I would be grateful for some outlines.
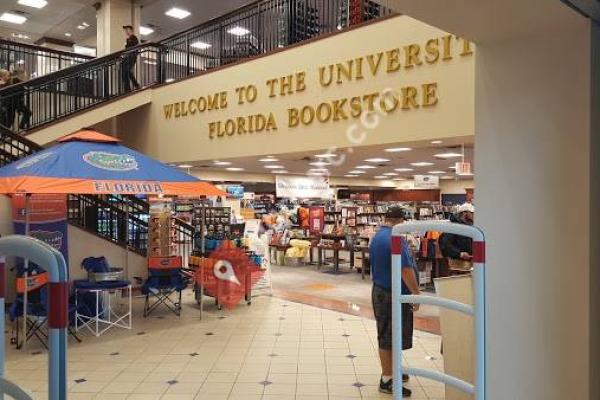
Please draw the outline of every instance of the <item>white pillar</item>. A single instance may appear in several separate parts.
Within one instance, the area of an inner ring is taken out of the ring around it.
[[[590,183],[600,178],[600,170],[592,171],[590,162],[591,120],[590,88],[591,80],[590,21],[573,13],[573,18],[566,18],[550,32],[533,32],[482,44],[476,50],[476,130],[475,139],[477,224],[484,229],[488,245],[486,278],[487,320],[487,400],[527,399],[535,400],[589,399],[590,265]],[[515,8],[515,19],[520,12]]]
[[[101,56],[115,52],[123,49],[125,45],[125,35],[122,27],[125,25],[132,25],[136,34],[139,34],[139,30],[141,14],[141,6],[137,5],[135,0],[102,0],[96,14],[97,18],[97,55]]]

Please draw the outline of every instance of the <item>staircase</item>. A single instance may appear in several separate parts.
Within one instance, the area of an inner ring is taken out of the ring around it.
[[[133,91],[122,78],[134,61],[133,74],[141,89],[182,79],[209,70],[261,55],[330,33],[358,23],[391,14],[390,10],[368,0],[259,0],[219,17],[155,43],[144,43],[132,48],[82,62],[71,60],[75,65],[0,90],[0,105],[9,109],[19,102],[25,101],[32,113],[31,120],[23,130],[31,131],[99,105],[125,96]],[[18,125],[13,121],[6,121],[13,131],[18,132]]]
[[[149,203],[134,196],[124,195],[88,195],[70,194],[67,198],[68,220],[71,224],[129,250],[143,256],[147,256]],[[0,124],[0,168],[43,149],[42,147],[24,137],[14,133],[9,129]],[[191,225],[176,219],[177,241],[180,255],[187,257],[193,249],[193,241],[194,229]]]

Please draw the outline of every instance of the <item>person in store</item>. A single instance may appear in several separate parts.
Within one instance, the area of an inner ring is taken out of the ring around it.
[[[402,223],[409,217],[409,213],[406,209],[399,207],[390,207],[385,216],[385,222],[370,241],[370,255],[373,281],[372,296],[373,308],[377,326],[379,351],[382,373],[379,385],[379,391],[383,393],[393,393],[392,313],[392,255],[391,251],[392,231],[393,226]],[[417,296],[420,292],[415,263],[406,240],[402,238],[402,250],[401,254],[402,260],[402,294],[412,294]],[[418,305],[402,304],[402,341],[403,351],[412,348],[413,334],[413,311],[418,310]],[[411,397],[411,392],[407,387],[402,387],[402,397]],[[409,379],[408,375],[403,375],[403,383]]]
[[[440,236],[439,241],[440,249],[444,257],[452,260],[471,261],[472,259],[472,239],[464,236],[453,234],[445,233]],[[475,209],[472,203],[467,202],[459,206],[456,217],[450,219],[453,222],[468,225],[473,225]]]
[[[121,68],[123,91],[128,93],[131,89],[132,84],[134,88],[139,90],[140,86],[136,79],[134,70],[137,60],[137,53],[132,51],[124,54],[121,63]],[[138,45],[139,41],[135,34],[132,26],[130,25],[123,26],[126,36],[126,42],[125,47],[126,49],[134,47]]]
[[[24,86],[16,86],[13,96],[13,106],[14,112],[20,114],[19,130],[24,130],[28,129],[31,115],[31,111],[27,104],[27,97]],[[23,69],[16,69],[11,75],[11,84],[17,85],[28,80],[27,72]]]

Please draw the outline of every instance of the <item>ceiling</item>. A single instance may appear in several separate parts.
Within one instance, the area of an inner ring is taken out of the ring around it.
[[[0,37],[27,43],[32,43],[42,37],[47,37],[69,41],[74,43],[95,46],[96,30],[96,12],[93,5],[100,0],[47,0],[48,4],[40,9],[19,5],[16,0],[0,0],[0,14],[9,11],[23,12],[28,19],[24,24],[20,25],[0,21]],[[142,25],[152,24],[156,32],[142,38],[149,41],[156,41],[185,29],[195,26],[247,4],[249,0],[139,0],[135,3],[142,5]],[[166,11],[173,7],[183,8],[192,13],[182,21],[165,15]],[[90,25],[82,31],[76,27],[84,22]],[[19,33],[28,37],[18,39],[13,36]],[[64,35],[70,33],[70,38]]]
[[[451,168],[461,157],[442,159],[434,155],[442,153],[462,153],[462,142],[458,139],[449,139],[440,144],[433,144],[429,141],[425,142],[401,143],[394,145],[365,146],[338,150],[334,153],[336,157],[329,158],[329,165],[314,165],[310,163],[328,162],[327,158],[314,157],[318,154],[328,153],[324,150],[307,153],[287,153],[274,156],[277,161],[265,162],[258,160],[268,159],[270,155],[216,160],[206,160],[181,164],[183,167],[191,165],[191,172],[202,176],[202,171],[221,172],[231,172],[226,168],[244,168],[240,173],[260,174],[271,173],[282,169],[269,168],[265,166],[281,166],[290,174],[323,174],[335,177],[343,177],[354,178],[346,175],[355,175],[355,179],[412,179],[414,175],[428,175],[432,171],[440,171],[444,173],[436,173],[446,179],[457,178]],[[465,161],[473,164],[473,143],[465,143]],[[413,150],[392,153],[384,150],[396,147],[408,147]],[[410,163],[429,162],[433,164],[428,166],[414,166]],[[365,161],[365,159],[384,158],[390,161]],[[411,168],[413,171],[395,171],[399,168]],[[231,164],[217,166],[215,162],[226,162]],[[363,173],[349,174],[357,170],[365,171]],[[374,167],[367,169],[356,168],[362,166]],[[471,175],[463,179],[472,179]]]

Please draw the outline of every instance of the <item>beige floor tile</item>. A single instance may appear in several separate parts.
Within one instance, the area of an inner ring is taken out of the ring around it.
[[[298,395],[324,395],[328,394],[328,387],[326,383],[306,383],[302,382],[297,384],[297,388],[296,393]]]
[[[264,385],[257,383],[235,383],[232,388],[231,395],[241,395],[245,394],[252,395],[262,395],[264,391]]]
[[[274,382],[274,383],[265,387],[264,395],[276,395],[295,396],[296,392],[296,384]]]
[[[101,394],[97,394],[94,398],[94,400],[125,400],[130,395],[128,394],[117,394],[99,393]]]
[[[161,394],[139,394],[135,393],[137,394],[132,394],[127,397],[127,400],[158,400],[161,398]]]
[[[236,379],[238,374],[234,372],[212,372],[207,375],[207,377],[205,381],[207,383],[231,383],[235,382]]]
[[[217,394],[221,395],[225,394],[229,395],[233,386],[233,382],[228,383],[214,382],[205,382],[202,386],[198,394],[208,394],[212,395]]]

